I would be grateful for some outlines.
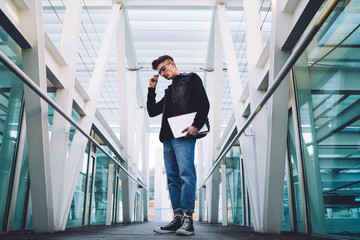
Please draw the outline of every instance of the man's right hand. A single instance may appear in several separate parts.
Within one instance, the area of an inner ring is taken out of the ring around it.
[[[149,81],[149,87],[151,88],[155,88],[158,82],[158,78],[159,76],[160,75],[157,74],[153,75],[153,76]]]

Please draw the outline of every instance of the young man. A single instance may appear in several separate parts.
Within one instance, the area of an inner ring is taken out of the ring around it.
[[[208,126],[208,121],[207,117],[209,110],[209,103],[202,81],[198,75],[194,73],[187,74],[179,72],[172,57],[164,55],[153,61],[152,68],[159,72],[150,79],[147,98],[147,108],[150,118],[163,113],[160,134],[160,140],[163,144],[164,158],[169,190],[174,216],[172,221],[164,227],[156,227],[153,232],[162,233],[171,233],[175,232],[179,235],[194,235],[193,221],[192,216],[194,210],[196,186],[196,174],[194,162],[194,154],[195,144],[198,132],[206,122]],[[192,124],[184,129],[185,137],[178,138],[174,138],[172,131],[167,120],[170,117],[188,113],[197,112]],[[155,99],[156,95],[155,91],[159,75],[163,76],[166,80],[172,80],[172,84],[165,90],[165,96],[157,103]]]

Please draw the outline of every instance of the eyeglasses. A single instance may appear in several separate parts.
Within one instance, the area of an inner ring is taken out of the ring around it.
[[[159,73],[160,76],[164,70],[165,70],[166,66],[170,64],[172,62],[168,62],[168,63],[161,67],[158,73]]]

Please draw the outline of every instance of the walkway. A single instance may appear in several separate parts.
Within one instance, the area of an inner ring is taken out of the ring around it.
[[[52,239],[61,240],[65,239],[72,240],[92,240],[99,239],[103,240],[118,239],[143,239],[147,240],[168,239],[177,239],[181,238],[192,239],[221,240],[235,239],[244,240],[321,240],[332,239],[328,238],[311,236],[307,236],[291,233],[284,233],[280,235],[265,235],[253,232],[251,228],[235,226],[222,227],[221,224],[212,224],[201,222],[194,222],[195,231],[196,231],[194,236],[188,237],[184,237],[173,234],[158,234],[153,232],[154,226],[158,226],[158,224],[154,222],[147,222],[145,223],[123,224],[117,224],[110,227],[102,226],[79,227],[67,229],[65,232],[61,232],[50,234],[35,234],[31,232],[13,232],[0,234],[0,239],[18,240],[23,239]]]

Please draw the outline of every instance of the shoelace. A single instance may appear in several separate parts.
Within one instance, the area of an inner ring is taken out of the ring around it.
[[[175,216],[171,222],[165,226],[163,227],[166,228],[171,227],[175,225],[177,221],[177,218],[182,218],[179,216]]]
[[[183,228],[187,229],[188,228],[190,227],[191,223],[191,217],[184,216],[183,221],[184,221],[182,227]]]

